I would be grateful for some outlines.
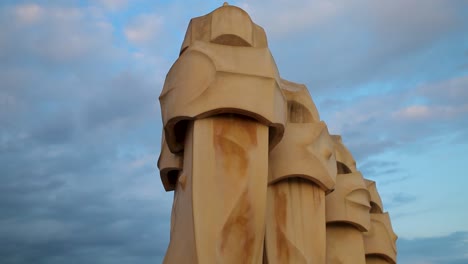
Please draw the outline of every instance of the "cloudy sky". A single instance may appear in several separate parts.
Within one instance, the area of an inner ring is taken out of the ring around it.
[[[3,1],[0,7],[0,263],[161,263],[169,240],[170,212],[173,194],[163,191],[155,163],[160,149],[161,122],[158,98],[166,73],[176,58],[190,18],[205,14],[222,5],[222,1],[152,1],[148,0],[50,1]],[[468,263],[468,175],[463,166],[468,164],[468,2],[461,0],[402,0],[384,1],[362,0],[273,1],[246,0],[229,2],[247,10],[255,22],[265,28],[271,49],[283,78],[306,84],[331,132],[342,135],[365,177],[376,181],[386,209],[390,212],[395,231],[398,235],[399,263],[442,264]]]

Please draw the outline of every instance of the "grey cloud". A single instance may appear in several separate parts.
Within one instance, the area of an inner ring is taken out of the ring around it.
[[[396,183],[400,184],[409,179],[410,179],[410,176],[408,175],[403,174],[403,176],[400,176],[401,172],[402,172],[401,170],[397,170],[399,173],[399,175],[397,176],[392,172],[393,177],[387,177],[383,179],[379,179],[378,182],[383,186]]]
[[[147,117],[148,113],[154,116],[159,115],[159,112],[155,112],[157,105],[158,91],[153,83],[147,83],[143,76],[135,76],[129,73],[123,73],[114,79],[102,89],[93,93],[84,111],[86,125],[87,129],[95,126],[108,124],[109,122],[118,121],[132,121],[128,119],[137,119],[143,117]]]
[[[362,133],[358,136],[354,136],[350,135],[349,136],[347,131],[342,134],[350,138],[354,139],[347,145],[352,152],[356,160],[365,160],[372,157],[378,153],[382,153],[390,149],[394,148],[398,146],[398,142],[394,139],[390,139],[380,140],[376,138],[372,138],[366,137],[366,135]]]
[[[397,242],[399,251],[399,263],[405,264],[416,263],[450,264],[468,263],[468,257],[466,254],[468,251],[468,232],[464,231],[460,231],[445,236],[411,239],[399,238]]]
[[[45,65],[62,65],[69,62],[78,63],[91,54],[101,53],[100,56],[109,55],[108,59],[112,58],[113,53],[115,49],[112,45],[112,27],[103,20],[98,17],[94,16],[92,10],[88,10],[84,8],[80,8],[64,6],[52,6],[36,5],[41,11],[41,15],[37,19],[30,23],[25,24],[21,22],[16,11],[22,5],[10,6],[6,5],[0,10],[2,14],[2,28],[4,40],[1,44],[1,50],[0,57],[3,57],[6,61],[35,64],[48,63]],[[35,5],[30,3],[28,5]]]
[[[0,177],[2,181],[0,188],[0,235],[2,242],[0,249],[0,263],[157,263],[162,261],[169,234],[171,194],[163,191],[155,166],[161,131],[157,101],[158,82],[138,71],[119,71],[110,68],[133,64],[130,54],[115,48],[108,28],[99,28],[100,18],[94,17],[90,10],[67,6],[45,7],[47,12],[55,12],[51,17],[23,28],[12,26],[13,18],[5,13],[14,8],[14,4],[1,8],[1,21],[12,19],[9,23],[1,23],[2,32],[7,38],[1,45],[0,81],[2,105],[0,139]],[[60,11],[76,11],[68,17],[57,16]]]
[[[382,44],[393,45],[397,43],[399,48],[406,51],[424,44],[429,43],[442,36],[460,28],[464,17],[458,8],[462,8],[465,4],[461,1],[449,3],[437,0],[424,1],[420,0],[415,0],[411,1],[401,1],[385,2],[363,1],[356,1],[352,4],[359,10],[367,15],[357,17],[356,19],[363,19],[364,23],[368,24],[373,31],[378,37],[389,41],[383,41]]]
[[[414,195],[409,193],[403,192],[395,192],[389,197],[387,197],[392,199],[387,199],[384,204],[386,209],[390,211],[394,210],[398,207],[411,203],[415,202],[418,198]]]
[[[76,122],[72,113],[60,113],[55,116],[53,115],[49,116],[47,121],[46,119],[43,124],[42,122],[37,128],[35,128],[32,136],[37,140],[42,142],[46,144],[55,144],[64,143],[70,141],[76,134],[78,127],[76,126]]]
[[[468,76],[463,76],[455,78],[434,83],[423,85],[417,88],[416,93],[421,96],[423,96],[435,103],[441,103],[454,105],[463,104],[468,104]]]
[[[281,20],[269,14],[285,14],[283,16],[302,17],[296,13],[306,13],[301,22],[294,23],[295,19],[281,23],[290,27],[279,35],[270,34],[270,45],[281,72],[287,79],[307,83],[313,94],[326,95],[340,95],[345,91],[352,93],[355,89],[360,89],[359,85],[368,82],[387,81],[398,82],[403,76],[408,80],[418,81],[422,74],[421,69],[439,74],[448,72],[447,64],[460,64],[466,48],[459,44],[466,41],[466,18],[463,13],[466,3],[459,1],[446,2],[434,0],[429,3],[425,1],[393,1],[388,3],[369,1],[332,2],[328,1],[302,1],[292,5],[285,5],[280,0],[276,4],[266,3],[262,1],[245,1],[245,5],[252,11],[252,15],[258,23],[264,26],[267,32],[275,32],[275,27]],[[444,65],[429,62],[435,54],[444,59]],[[322,9],[337,9],[323,16],[315,14]],[[323,20],[318,24],[316,19]],[[450,38],[450,42],[444,41]]]
[[[328,124],[331,133],[341,134],[345,143],[356,158],[358,164],[365,164],[367,160],[391,150],[395,152],[403,149],[407,152],[416,152],[448,139],[456,135],[462,135],[466,133],[468,122],[465,115],[467,110],[464,96],[456,96],[442,95],[445,91],[449,91],[453,94],[463,93],[464,77],[455,77],[444,81],[430,82],[419,86],[415,86],[404,91],[394,92],[387,92],[382,95],[370,95],[358,97],[354,100],[342,100],[339,107],[333,106],[331,111],[327,111],[327,105],[323,105],[322,117]],[[391,168],[378,172],[368,166],[368,173],[393,173],[398,172]],[[457,136],[458,143],[466,142],[466,137]],[[323,102],[329,102],[326,98]]]
[[[388,174],[394,174],[400,171],[401,170],[398,165],[399,164],[395,161],[384,161],[370,158],[365,160],[365,161],[362,165],[358,163],[358,167],[366,177],[378,178],[380,176]]]
[[[93,156],[88,148],[80,148],[76,145],[72,148],[68,148],[58,157],[52,159],[35,156],[27,157],[15,155],[11,158],[19,159],[18,163],[1,168],[2,182],[0,197],[2,211],[0,233],[6,246],[0,250],[1,263],[59,263],[68,257],[77,263],[87,263],[95,261],[99,263],[129,263],[133,260],[141,263],[160,262],[168,239],[170,203],[170,194],[163,195],[167,198],[150,195],[142,199],[139,194],[128,190],[129,186],[141,192],[149,188],[156,187],[151,193],[164,193],[155,174],[155,167],[145,165],[143,169],[122,171],[119,163],[124,162],[128,168],[128,161],[117,159],[107,149]],[[84,161],[80,162],[72,156],[83,157]],[[21,163],[28,165],[24,170],[19,169]],[[2,162],[8,153],[1,153]],[[96,170],[94,163],[101,168]],[[73,163],[78,162],[79,166]]]

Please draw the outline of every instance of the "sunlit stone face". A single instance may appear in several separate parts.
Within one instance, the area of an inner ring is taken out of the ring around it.
[[[363,178],[360,172],[352,172],[354,173],[340,174],[337,175],[336,180],[335,190],[326,196],[326,211],[327,223],[342,222],[351,224],[362,231],[368,231],[370,227],[370,218],[369,214],[370,206],[370,195],[367,189]]]
[[[394,232],[391,225],[390,218],[388,213],[380,213],[376,214],[371,214],[371,227],[368,233],[365,233],[364,240],[365,247],[365,251],[366,255],[377,255],[382,257],[390,261],[390,263],[396,263],[396,241],[398,237]]]
[[[214,43],[222,45],[262,48],[267,48],[267,40],[265,32],[263,28],[254,23],[245,11],[235,6],[226,5],[219,8],[210,13],[200,17],[192,18],[188,27],[181,49],[181,53],[196,41],[201,41]]]
[[[346,173],[353,172],[357,171],[356,164],[356,162],[350,151],[347,148],[342,142],[341,136],[337,135],[332,135],[333,141],[334,139],[336,160],[337,160],[339,167],[338,165],[339,170],[338,173]]]
[[[168,147],[164,137],[164,133],[163,133],[161,145],[161,152],[158,161],[158,166],[160,173],[161,180],[166,191],[171,191],[175,190],[175,188],[178,176],[183,167],[183,158],[182,154],[175,154],[171,153]]]
[[[280,79],[278,70],[267,44],[266,36],[264,30],[253,22],[248,14],[243,10],[235,6],[225,5],[208,14],[192,19],[187,30],[184,41],[181,48],[180,55],[167,74],[163,89],[159,98],[166,140],[171,153],[179,153],[183,151],[187,122],[194,120],[222,114],[234,114],[252,118],[269,127],[269,145],[270,149],[277,145],[283,135],[286,118],[286,101],[278,83]]]
[[[383,213],[383,206],[382,201],[376,187],[376,182],[369,180],[365,179],[364,181],[365,181],[367,188],[370,194],[371,213]]]
[[[281,141],[270,153],[270,163],[269,183],[292,177],[298,177],[310,180],[320,186],[326,191],[330,191],[333,187],[337,171],[334,150],[334,143],[329,133],[326,125],[323,121],[319,121],[318,115],[306,87],[301,85],[283,81],[283,90],[288,101],[288,120],[286,123],[285,132]]]

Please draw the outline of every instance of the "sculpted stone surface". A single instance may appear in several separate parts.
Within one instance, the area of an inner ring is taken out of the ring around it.
[[[371,208],[370,212],[371,222],[371,227],[369,232],[365,233],[364,239],[366,252],[366,263],[371,264],[388,263],[392,264],[396,263],[396,243],[397,237],[393,231],[388,213],[384,213],[382,201],[376,187],[376,182],[369,180],[365,180],[367,188],[369,191],[371,199],[370,200]]]
[[[262,263],[265,232],[265,213],[267,192],[269,144],[272,148],[282,138],[286,116],[286,103],[278,84],[279,76],[274,61],[265,45],[257,47],[251,47],[259,41],[255,36],[250,39],[244,33],[257,28],[252,26],[250,19],[241,9],[224,6],[206,16],[211,22],[202,27],[197,21],[190,25],[183,47],[183,52],[168,73],[160,98],[165,139],[170,153],[163,148],[159,165],[162,172],[183,156],[183,168],[174,187],[171,175],[162,176],[167,183],[166,189],[175,189],[171,228],[171,238],[164,262],[169,264],[190,263]],[[244,40],[252,45],[242,45]]]
[[[171,217],[171,223],[170,240],[163,263],[171,264],[174,263],[198,263],[197,256],[195,238],[195,231],[193,219],[194,210],[192,201],[193,193],[193,188],[191,188],[193,179],[192,173],[193,165],[192,157],[193,147],[193,124],[190,124],[187,128],[187,138],[185,142],[184,168],[180,173],[175,188],[173,205]],[[183,254],[180,253],[180,249],[183,249]]]
[[[346,146],[342,143],[342,139],[340,135],[332,135],[333,140],[334,138],[336,159],[338,162],[338,173],[346,173],[353,172],[357,171],[356,164],[354,158],[351,153]]]
[[[373,181],[365,180],[357,169],[355,160],[339,135],[330,136],[326,123],[322,121],[306,86],[282,79],[268,47],[265,31],[253,22],[245,10],[226,4],[206,15],[191,19],[177,60],[168,72],[159,100],[164,128],[158,165],[162,182],[166,191],[175,191],[171,219],[170,241],[164,260],[165,264],[264,263],[274,264],[321,263],[335,264],[396,263],[395,235],[392,230],[388,214],[383,212],[382,202]]]
[[[378,256],[374,255],[370,255],[366,256],[366,264],[391,264],[396,263],[391,260]]]
[[[252,47],[259,48],[267,48],[267,38],[264,30],[253,22],[248,14],[243,10],[235,6],[225,5],[221,8],[219,8],[204,16],[192,18],[189,24],[181,49],[181,53],[196,41],[201,41],[215,43],[223,45]]]
[[[370,226],[370,196],[363,178],[360,172],[356,170],[354,159],[349,151],[344,145],[340,136],[333,136],[335,149],[337,172],[335,190],[326,196],[326,216],[327,224],[326,228],[327,250],[327,264],[341,264],[345,263],[354,264],[365,264],[365,252],[362,232],[369,230]]]
[[[219,116],[195,121],[194,133],[193,174],[193,205],[195,210],[194,217],[197,251],[199,263],[259,263],[263,255],[263,248],[268,162],[268,127],[252,120],[234,116],[230,117]]]
[[[334,191],[326,196],[326,215],[327,223],[341,222],[353,225],[359,230],[363,232],[369,230],[370,226],[370,219],[369,215],[370,207],[370,195],[367,189],[363,178],[360,172],[353,172],[355,173],[342,174],[338,174]]]
[[[371,227],[369,231],[365,234],[364,239],[366,257],[371,259],[376,257],[384,259],[390,263],[396,263],[396,243],[397,237],[392,228],[390,221],[389,214],[387,213],[372,213],[371,216]]]
[[[371,213],[383,213],[383,206],[381,198],[377,190],[375,181],[373,181],[365,179],[366,185],[367,188],[370,194],[370,201],[371,209]]]
[[[274,147],[282,138],[286,116],[286,102],[279,86],[279,74],[273,58],[267,47],[233,46],[226,40],[222,42],[226,45],[220,45],[211,41],[207,42],[205,37],[194,37],[194,25],[189,28],[190,36],[185,36],[190,40],[182,53],[172,67],[167,75],[163,90],[160,96],[163,123],[167,142],[170,150],[174,153],[182,151],[185,130],[183,121],[198,119],[223,113],[238,114],[250,117],[270,127],[270,148]],[[198,31],[202,30],[201,35],[212,35],[221,36],[225,35],[231,38],[246,38],[244,26],[250,23],[234,24],[227,22],[216,26],[204,27],[195,27]],[[215,14],[220,13],[226,16],[226,21],[244,21],[246,13],[240,9],[229,6],[224,6],[214,11]],[[212,21],[216,16],[209,15]],[[221,9],[230,9],[225,12]],[[212,28],[216,29],[214,34]]]
[[[286,98],[288,102],[288,115],[289,123],[309,123],[316,122],[320,121],[320,117],[317,109],[307,88],[304,84],[301,84],[282,79],[280,81],[282,91]]]
[[[326,247],[327,256],[326,264],[366,264],[364,245],[362,232],[353,226],[352,225],[340,222],[335,222],[333,223],[327,223],[326,234]]]
[[[325,263],[326,245],[325,214],[325,193],[323,189],[309,181],[299,177],[295,178],[291,177],[268,186],[266,222],[265,249],[266,250],[264,263],[274,264],[291,263]]]
[[[288,106],[288,119],[284,135],[280,143],[271,151],[269,160],[270,164],[269,184],[270,184],[289,177],[298,177],[306,179],[315,183],[326,191],[331,190],[335,184],[336,170],[336,162],[334,152],[334,144],[325,123],[319,119],[319,115],[307,89],[304,85],[282,80],[282,89],[286,97]]]
[[[171,152],[168,147],[163,134],[162,139],[161,148],[161,152],[157,163],[160,173],[161,180],[166,191],[171,191],[175,190],[177,180],[183,168],[183,155],[180,153],[175,154]]]
[[[190,123],[185,141],[184,162],[184,168],[177,182],[175,194],[172,223],[171,239],[164,263],[258,263],[262,261],[263,253],[268,163],[268,127],[250,119],[246,119],[238,116],[221,116],[200,119]],[[185,249],[190,253],[186,257]]]
[[[325,123],[320,121],[318,113],[307,89],[304,85],[282,80],[281,86],[288,103],[288,118],[283,139],[270,153],[269,164],[269,181],[267,202],[266,233],[265,242],[267,263],[324,263],[326,250],[325,229],[325,192],[333,188],[336,172],[336,163],[333,150],[333,142],[329,134]]]
[[[333,151],[333,146],[328,131],[327,127],[323,121],[314,123],[288,123],[283,140],[270,152],[270,172],[269,182],[272,183],[291,177],[298,177],[306,179],[313,182],[326,191],[330,191],[334,186],[336,174],[336,164]]]

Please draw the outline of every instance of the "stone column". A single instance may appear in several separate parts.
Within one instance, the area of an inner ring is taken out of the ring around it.
[[[344,174],[338,173],[335,190],[326,197],[327,235],[327,263],[332,264],[345,263],[352,264],[365,264],[365,252],[362,232],[369,230],[370,224],[369,209],[370,211],[369,194],[366,188],[362,175],[358,172]]]
[[[388,213],[383,211],[382,201],[377,191],[376,185],[374,181],[365,180],[371,196],[371,226],[369,232],[365,233],[364,240],[366,259],[366,264],[377,264],[384,263],[395,264],[397,260],[396,241],[397,237],[392,228],[390,218]]]
[[[338,172],[334,191],[327,195],[326,199],[327,235],[327,264],[365,264],[365,254],[363,238],[363,232],[369,231],[370,225],[370,218],[369,214],[370,206],[370,195],[361,173],[356,170],[356,165],[354,159],[349,151],[343,144],[340,136],[333,136],[335,149],[335,153],[337,158],[337,168]]]
[[[178,59],[168,73],[160,99],[165,138],[170,153],[183,156],[183,168],[179,173],[175,187],[170,176],[167,181],[170,188],[175,188],[175,196],[173,209],[171,238],[164,262],[169,264],[190,263],[261,263],[263,256],[268,170],[268,151],[282,139],[286,117],[286,102],[279,86],[279,77],[276,65],[267,46],[266,36],[262,28],[253,23],[246,12],[234,6],[224,5],[211,13],[191,20]]]
[[[267,201],[266,234],[265,243],[266,252],[265,263],[325,263],[325,193],[333,188],[336,172],[336,163],[333,150],[333,143],[324,122],[320,121],[316,108],[305,86],[282,80],[281,85],[288,102],[288,119],[283,139],[270,153],[268,196]]]

